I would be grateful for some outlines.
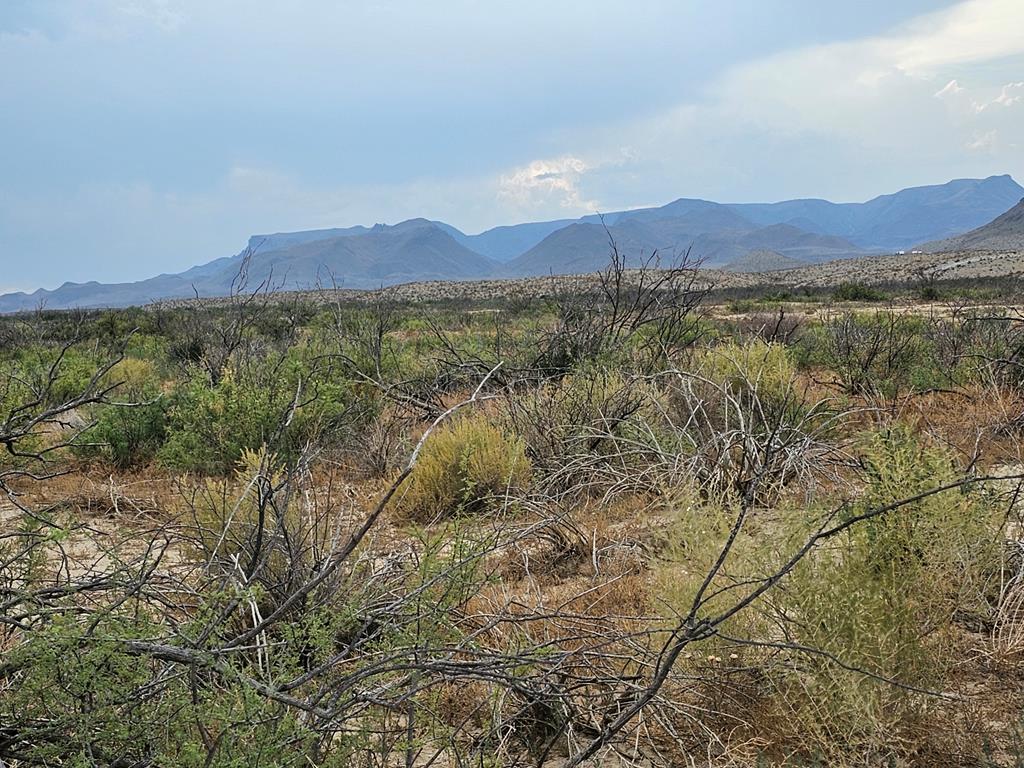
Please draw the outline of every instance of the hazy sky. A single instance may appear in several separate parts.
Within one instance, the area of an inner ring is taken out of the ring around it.
[[[850,4],[809,0],[366,0],[0,0],[0,291],[55,286],[67,280],[130,280],[173,271],[239,251],[251,233],[398,221],[415,215],[443,219],[471,233],[498,224],[660,203],[684,196],[739,202],[809,196],[855,201],[907,186],[1006,172],[1024,180],[1024,0],[861,0]]]

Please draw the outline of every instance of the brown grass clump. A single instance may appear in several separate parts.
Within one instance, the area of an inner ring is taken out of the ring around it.
[[[1021,450],[1024,437],[1021,418],[1024,413],[1024,398],[1019,391],[1007,387],[975,384],[956,392],[933,392],[910,399],[902,406],[903,417],[919,420],[920,428],[942,442],[952,447],[962,456],[969,458],[975,455],[983,456],[989,462],[1019,462],[1022,457]]]

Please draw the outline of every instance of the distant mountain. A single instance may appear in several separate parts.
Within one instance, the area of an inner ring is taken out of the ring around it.
[[[661,208],[617,215],[613,225],[584,221],[575,223],[554,232],[524,254],[506,263],[500,272],[508,276],[524,276],[542,274],[566,274],[594,271],[606,265],[611,242],[634,264],[657,251],[663,263],[677,260],[689,249],[690,257],[709,267],[719,267],[742,259],[750,252],[769,249],[805,264],[864,255],[864,251],[838,237],[810,233],[789,225],[757,226],[721,205],[702,201],[675,201],[673,211],[663,217]],[[700,202],[699,207],[681,206],[682,202]]]
[[[603,222],[611,227],[629,220],[647,223],[670,219],[689,219],[689,232],[706,233],[753,224],[763,226],[788,225],[811,233],[841,238],[857,250],[873,252],[890,252],[909,248],[923,240],[944,238],[983,225],[1015,204],[1024,194],[1024,188],[1007,175],[977,179],[959,179],[944,184],[905,189],[894,194],[880,196],[863,203],[836,203],[819,199],[804,199],[770,203],[724,204],[698,199],[682,198],[661,207],[612,212],[603,215]],[[552,232],[570,222],[557,221],[498,228],[506,238],[521,237],[528,250]],[[587,215],[578,221],[600,223],[601,217]]]
[[[159,299],[221,296],[229,294],[244,255],[250,256],[246,287],[251,291],[264,282],[275,290],[310,289],[319,285],[369,289],[397,283],[425,280],[475,279],[490,276],[497,264],[459,244],[445,231],[425,219],[415,219],[393,226],[377,225],[373,227],[253,237],[247,250],[233,257],[223,258],[177,275],[164,275],[133,283],[103,285],[93,282],[82,284],[67,283],[54,290],[0,295],[0,313],[30,310],[42,305],[50,308],[120,306],[149,303]],[[265,249],[268,243],[276,248]]]
[[[980,250],[1013,250],[1024,251],[1024,198],[1016,206],[987,224],[961,235],[943,240],[931,242],[919,247],[920,250],[933,253]]]
[[[724,266],[723,270],[735,272],[770,272],[809,266],[808,262],[787,256],[771,250],[759,250],[750,252],[745,256]]]
[[[586,222],[576,222],[549,235],[527,252],[505,264],[501,273],[512,277],[550,274],[571,274],[597,271],[608,265],[610,250],[610,233],[602,225]],[[619,232],[615,232],[617,247],[635,263],[649,244]]]
[[[245,249],[235,256],[220,258],[206,264],[193,267],[175,276],[190,281],[210,276],[230,266],[236,275],[240,260],[247,254],[264,253],[315,241],[369,233],[371,229],[363,226],[305,231],[289,233],[279,233],[251,236]]]
[[[891,195],[884,195],[863,203],[836,204],[823,200],[794,200],[771,204],[735,204],[728,207],[752,221],[765,225],[787,223],[808,231],[841,237],[866,250],[891,251],[909,248],[919,242],[945,238],[981,226],[1012,207],[1024,194],[1024,189],[1008,175],[980,179],[959,179],[945,184],[906,189]]]
[[[347,288],[372,288],[408,281],[482,278],[492,274],[495,263],[461,245],[449,234],[435,224],[424,219],[414,219],[392,226],[379,224],[362,232],[302,241],[272,250],[256,249],[250,259],[248,281],[251,286],[264,281],[279,289],[300,289],[336,283]],[[228,291],[237,273],[237,264],[232,264],[203,280],[205,289],[222,293]]]
[[[476,235],[467,235],[450,225],[440,222],[434,222],[461,244],[467,248],[498,262],[508,261],[530,249],[550,234],[575,222],[572,218],[552,221],[495,227]]]
[[[861,203],[837,203],[813,199],[769,203],[726,204],[684,197],[659,207],[617,211],[603,215],[496,227],[477,234],[467,234],[444,222],[414,219],[391,226],[382,224],[251,236],[245,250],[194,267],[179,274],[165,274],[130,284],[67,283],[54,290],[0,295],[0,312],[27,310],[44,304],[50,308],[120,306],[195,295],[216,296],[229,292],[244,255],[250,254],[249,287],[266,280],[274,289],[298,289],[335,284],[350,288],[371,288],[403,282],[590,272],[606,266],[611,237],[633,264],[656,251],[667,262],[688,251],[708,267],[730,265],[734,270],[753,263],[813,263],[913,248],[914,243],[939,241],[991,222],[1024,198],[1024,189],[1007,175],[982,179],[963,179],[936,186],[912,188]],[[999,242],[1013,242],[1012,219],[999,223]],[[979,241],[995,236],[989,231],[965,236]]]

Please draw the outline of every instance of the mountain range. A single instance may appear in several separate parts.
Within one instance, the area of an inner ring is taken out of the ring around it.
[[[66,283],[54,290],[0,295],[0,312],[30,310],[42,305],[51,308],[124,306],[171,298],[223,296],[230,291],[244,257],[248,256],[248,286],[253,287],[265,281],[275,289],[302,289],[321,285],[366,288],[423,280],[458,280],[588,272],[602,268],[607,262],[611,240],[632,261],[656,251],[668,259],[687,251],[705,265],[745,271],[769,254],[775,263],[792,266],[908,249],[918,243],[943,241],[987,224],[1024,198],[1024,188],[1005,175],[907,189],[860,203],[836,203],[816,198],[772,203],[724,204],[686,197],[658,207],[611,212],[604,215],[502,226],[471,236],[446,223],[419,218],[392,225],[359,226],[253,236],[240,254],[222,257],[182,272],[129,283]]]

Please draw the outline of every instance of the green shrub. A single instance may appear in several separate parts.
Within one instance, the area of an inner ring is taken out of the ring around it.
[[[944,690],[951,667],[958,663],[957,633],[949,625],[953,615],[983,627],[990,615],[990,597],[997,592],[1001,563],[1001,515],[979,487],[943,491],[855,526],[813,549],[778,585],[747,610],[734,615],[721,629],[721,634],[741,641],[738,645],[713,637],[694,644],[680,666],[681,678],[698,681],[691,693],[713,698],[716,679],[704,660],[737,652],[745,665],[757,670],[759,685],[727,714],[752,725],[751,741],[769,743],[801,765],[820,758],[822,764],[845,766],[888,763],[919,748],[915,740],[929,733],[932,699],[883,679],[926,690]],[[666,513],[672,522],[667,546],[653,569],[655,604],[670,617],[684,614],[731,534],[736,512],[720,504],[700,502],[695,494],[679,491]],[[708,616],[724,611],[750,587],[777,571],[817,528],[829,507],[781,509],[769,519],[749,519],[707,593],[712,596],[701,615]],[[950,455],[919,442],[906,427],[868,437],[860,456],[867,475],[863,493],[845,512],[847,518],[948,484],[958,477]],[[759,651],[743,642],[776,644]]]
[[[235,370],[229,365],[214,385],[199,369],[191,369],[188,377],[174,394],[168,414],[168,438],[158,454],[159,460],[168,468],[212,474],[230,473],[245,450],[258,450],[264,445],[287,462],[293,460],[311,439],[341,429],[352,397],[348,380],[334,378],[329,371],[311,370],[301,358],[290,359],[281,364],[254,364]]]
[[[107,373],[106,384],[120,383],[113,396],[120,404],[100,406],[95,418],[95,425],[81,436],[75,453],[88,457],[101,456],[122,470],[143,466],[152,460],[164,443],[167,435],[167,399],[162,392],[162,385],[153,362],[132,357],[123,360]]]
[[[87,442],[77,449],[79,455],[104,457],[121,470],[144,466],[154,458],[164,443],[167,434],[166,401],[158,396],[153,401],[131,406],[110,406],[103,409],[97,419],[94,427],[83,434],[81,439]]]
[[[885,301],[888,297],[884,292],[863,283],[855,282],[850,283],[844,283],[836,287],[832,295],[834,301],[857,302],[876,302]]]
[[[755,390],[763,397],[774,399],[786,398],[797,375],[797,367],[786,346],[778,343],[769,343],[756,339],[743,344],[732,342],[722,343],[700,351],[695,355],[693,366],[700,376],[717,385],[725,387],[734,395],[740,394],[744,391]]]
[[[802,357],[805,364],[823,366],[834,374],[843,390],[849,394],[880,395],[890,398],[912,389],[918,391],[941,385],[948,380],[934,356],[934,348],[925,337],[923,320],[908,313],[887,310],[868,313],[846,312],[827,318],[814,333],[806,334],[802,342],[807,348]]]
[[[449,425],[440,427],[426,442],[398,505],[403,514],[414,520],[427,521],[458,515],[480,514],[508,493],[521,489],[531,477],[531,465],[525,454],[524,443],[488,422],[482,416],[459,418]]]

